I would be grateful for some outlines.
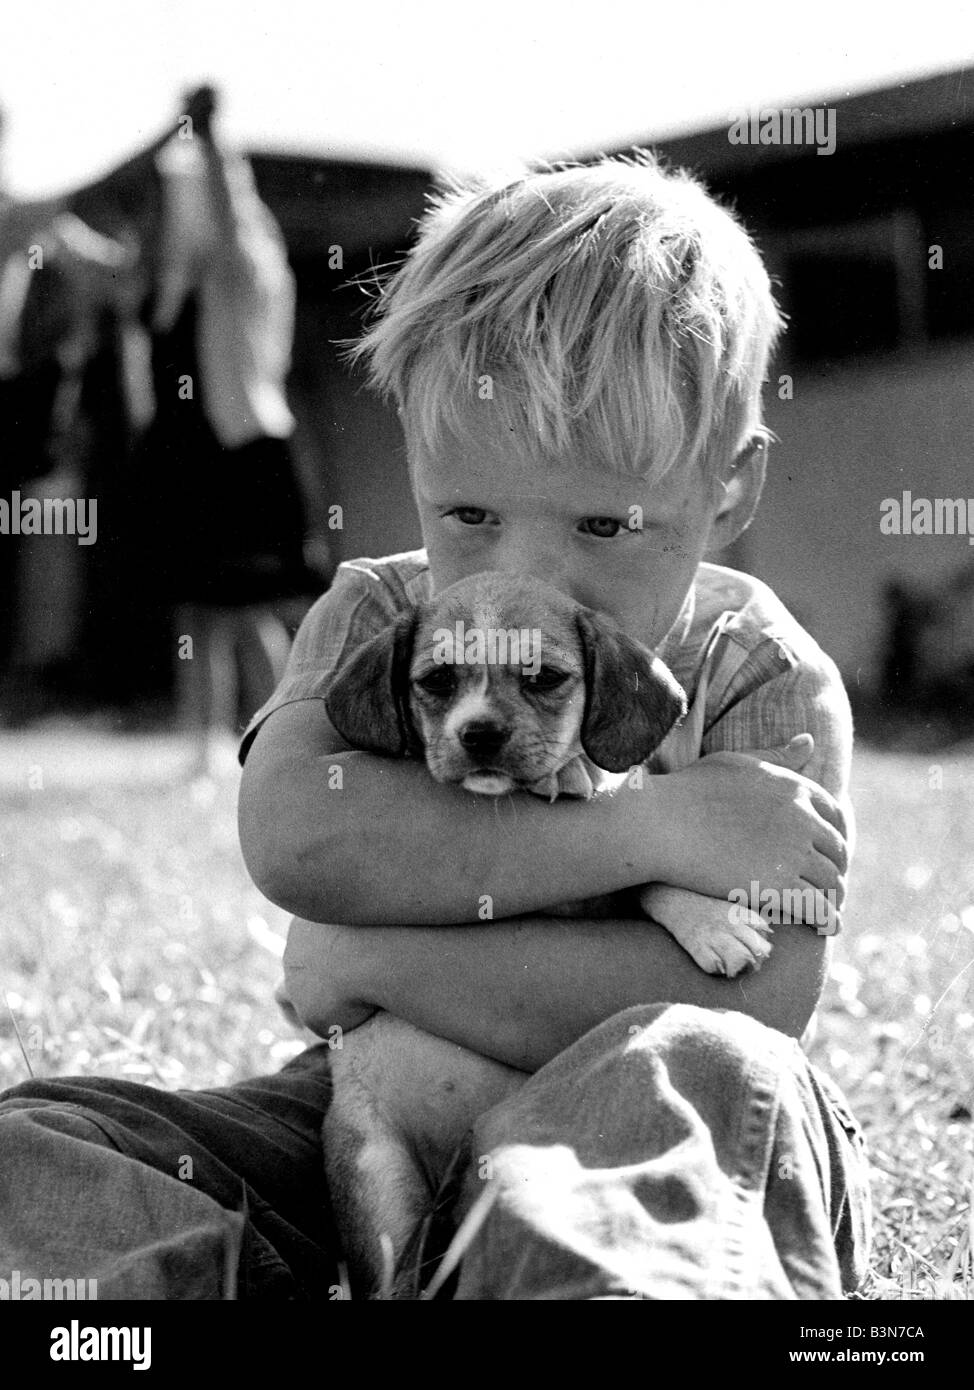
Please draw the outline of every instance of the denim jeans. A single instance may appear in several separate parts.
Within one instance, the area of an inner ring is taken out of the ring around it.
[[[856,1287],[866,1272],[872,1219],[864,1138],[838,1088],[808,1063],[797,1042],[741,1013],[659,1003],[629,1009],[597,1027],[535,1074],[520,1092],[480,1118],[475,1127],[455,1216],[469,1212],[488,1186],[485,1217],[463,1258],[455,1297],[462,1299],[835,1299]]]
[[[80,1077],[28,1081],[0,1095],[0,1277],[96,1279],[100,1299],[214,1300],[234,1297],[305,1301],[326,1298],[338,1284],[337,1251],[325,1186],[320,1135],[331,1092],[327,1045],[308,1049],[278,1073],[219,1089],[169,1092],[129,1081]]]
[[[724,1299],[834,1299],[857,1286],[868,1260],[870,1207],[864,1139],[837,1087],[809,1065],[797,1043],[737,1012],[659,1004],[632,1008],[607,1020],[537,1072],[517,1094],[480,1117],[437,1204],[439,1244],[428,1242],[417,1290],[464,1217],[469,1221],[453,1245],[464,1253],[447,1294],[459,1300]],[[0,1276],[97,1278],[101,1298],[154,1299],[278,1298],[311,1300],[336,1296],[338,1250],[324,1182],[318,1133],[328,1101],[328,1049],[319,1045],[274,1075],[213,1091],[166,1093],[133,1083],[75,1078],[24,1083],[0,1097]]]

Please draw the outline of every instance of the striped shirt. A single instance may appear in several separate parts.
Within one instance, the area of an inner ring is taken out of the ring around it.
[[[646,765],[653,772],[673,772],[709,753],[768,749],[786,744],[796,733],[811,733],[816,749],[802,773],[831,793],[849,814],[847,794],[852,742],[852,720],[848,699],[836,666],[765,584],[749,575],[703,562],[678,618],[656,652],[687,692],[690,708],[687,717],[668,737]],[[334,673],[352,652],[400,616],[432,597],[431,578],[425,551],[419,550],[377,559],[363,558],[340,564],[331,588],[312,606],[297,633],[281,684],[252,719],[243,737],[239,756],[242,763],[260,726],[274,710],[294,701],[325,698]]]

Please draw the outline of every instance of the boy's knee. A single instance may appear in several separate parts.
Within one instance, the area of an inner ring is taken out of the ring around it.
[[[77,1084],[79,1088],[84,1084],[84,1078],[76,1078],[66,1077],[52,1082],[37,1078],[32,1078],[0,1091],[0,1113],[2,1113],[8,1102],[39,1101],[54,1103],[64,1100],[64,1091],[72,1089],[73,1084]]]
[[[613,1016],[588,1036],[595,1037],[604,1032],[604,1042],[610,1045],[621,1044],[636,1049],[647,1047],[672,1049],[679,1046],[744,1058],[751,1056],[767,1057],[793,1051],[793,1040],[748,1015],[733,1010],[711,1009],[689,1004],[664,1002],[631,1007]]]
[[[42,1082],[30,1082],[21,1084],[0,1094],[0,1142],[9,1156],[12,1144],[29,1142],[31,1133],[41,1129],[48,1134],[53,1133],[112,1149],[118,1148],[83,1104],[51,1095]]]
[[[793,1040],[747,1015],[731,1010],[710,1009],[688,1004],[666,1002],[632,1007],[616,1014],[578,1041],[573,1068],[602,1078],[599,1084],[604,1085],[606,1070],[634,1075],[641,1059],[645,1065],[647,1082],[662,1067],[673,1085],[700,1099],[714,1090],[726,1096],[741,1095],[755,1084],[776,1089],[774,1077],[795,1071],[801,1055]],[[575,1048],[562,1055],[568,1063]]]
[[[80,1114],[90,1099],[89,1081],[83,1077],[64,1077],[51,1080],[32,1078],[0,1092],[0,1118],[31,1111],[32,1118],[37,1119],[44,1113]]]

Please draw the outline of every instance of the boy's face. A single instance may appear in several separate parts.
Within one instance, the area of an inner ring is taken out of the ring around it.
[[[699,474],[673,471],[658,484],[617,476],[594,467],[574,451],[565,455],[561,466],[543,471],[518,458],[516,445],[501,444],[484,435],[479,441],[444,445],[434,456],[417,449],[412,456],[412,483],[430,564],[434,593],[479,571],[491,570],[543,579],[579,603],[610,616],[633,638],[655,649],[677,619],[707,545],[717,505],[711,488]]]

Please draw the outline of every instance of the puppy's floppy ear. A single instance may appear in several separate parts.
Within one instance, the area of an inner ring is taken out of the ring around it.
[[[677,720],[685,715],[687,706],[685,693],[663,662],[607,620],[583,608],[576,619],[585,662],[586,702],[580,738],[585,753],[598,766],[610,772],[623,772],[647,759]]]
[[[409,711],[409,674],[417,616],[413,613],[402,617],[360,647],[340,667],[325,698],[327,713],[336,730],[355,749],[394,756],[416,751],[421,747]]]

